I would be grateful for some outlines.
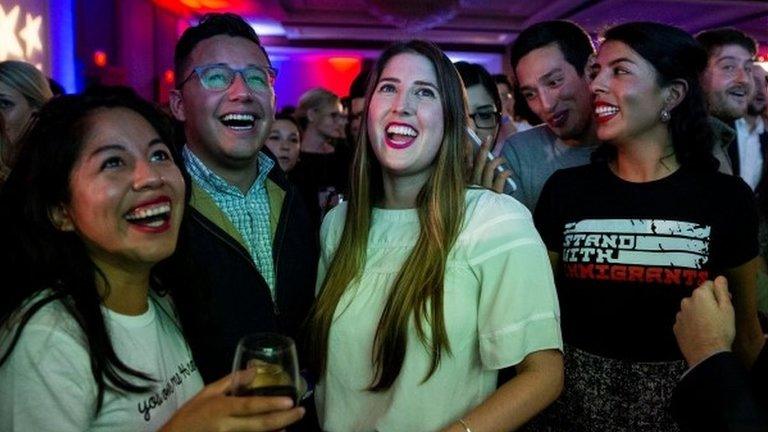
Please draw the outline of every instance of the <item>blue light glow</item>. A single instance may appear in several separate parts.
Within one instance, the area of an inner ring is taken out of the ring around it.
[[[51,77],[62,85],[68,93],[76,92],[82,90],[83,85],[82,78],[78,84],[75,63],[74,29],[75,27],[73,5],[73,0],[49,0],[49,39],[51,70]]]

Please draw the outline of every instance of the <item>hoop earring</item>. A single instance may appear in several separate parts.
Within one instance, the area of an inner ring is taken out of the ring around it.
[[[671,119],[671,115],[669,111],[665,109],[662,109],[660,113],[660,121],[664,123],[668,123]]]

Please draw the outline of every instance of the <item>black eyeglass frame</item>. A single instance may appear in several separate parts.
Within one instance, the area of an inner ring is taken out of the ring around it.
[[[497,127],[500,123],[502,114],[497,111],[482,111],[470,114],[469,115],[473,121],[475,125],[478,129],[493,129]],[[476,116],[480,115],[492,115],[494,119],[494,124],[491,126],[480,126],[480,125]]]

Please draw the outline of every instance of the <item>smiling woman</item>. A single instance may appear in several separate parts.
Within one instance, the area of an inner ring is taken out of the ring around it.
[[[546,420],[561,430],[678,431],[668,409],[672,391],[686,366],[671,330],[682,299],[707,280],[726,274],[733,294],[738,328],[734,350],[750,365],[762,344],[755,305],[757,218],[751,190],[740,178],[719,173],[711,152],[713,143],[699,78],[707,62],[706,52],[686,31],[659,23],[626,23],[607,30],[591,71],[597,136],[606,143],[596,151],[591,165],[558,171],[546,182],[533,216],[549,250],[558,279],[564,330],[567,387]]]
[[[0,398],[2,429],[101,430],[110,424],[139,425],[145,421],[134,415],[133,405],[150,393],[155,379],[163,384],[172,377],[166,373],[192,361],[187,346],[174,321],[170,300],[150,289],[153,266],[172,254],[175,247],[185,201],[185,183],[169,145],[168,123],[151,105],[126,92],[105,96],[65,96],[45,106],[30,129],[15,168],[4,187],[2,197],[2,240],[15,252],[3,260],[3,270],[13,282],[4,288],[0,380],[5,388],[14,388],[15,399]],[[173,408],[200,391],[202,380],[194,373],[178,387],[166,409],[156,410],[147,424],[157,429],[171,416]],[[153,340],[164,345],[163,359],[153,356],[159,351]],[[78,410],[68,405],[67,400],[78,400]],[[119,393],[132,394],[127,401]],[[54,415],[66,408],[66,415]],[[108,381],[118,391],[108,389]],[[71,394],[63,389],[79,389]],[[36,408],[26,403],[34,399]]]
[[[155,267],[174,253],[187,199],[179,156],[173,149],[170,122],[161,112],[126,89],[101,89],[82,95],[60,97],[43,106],[25,138],[19,158],[0,195],[0,239],[5,247],[0,254],[0,270],[5,277],[0,302],[0,388],[0,430],[109,431],[113,430],[154,431],[162,427],[167,431],[214,430],[233,422],[232,413],[236,411],[243,430],[277,430],[301,416],[299,410],[289,410],[290,399],[239,400],[224,395],[228,378],[203,389],[202,381],[183,335],[171,299],[164,292],[182,281],[160,279]],[[277,409],[277,418],[266,419],[259,413]]]
[[[321,235],[322,248],[318,274],[319,297],[311,319],[313,357],[321,379],[315,395],[322,429],[340,432],[363,430],[394,431],[503,431],[514,430],[556,398],[562,385],[561,345],[557,303],[552,276],[544,249],[525,207],[507,196],[467,187],[465,134],[469,119],[461,79],[448,58],[434,44],[418,40],[394,45],[383,53],[371,75],[359,142],[352,167],[351,200],[334,208],[324,220]],[[497,389],[497,370],[515,365],[519,375]]]

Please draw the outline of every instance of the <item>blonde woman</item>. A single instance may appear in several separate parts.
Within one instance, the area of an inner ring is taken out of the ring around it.
[[[432,43],[420,41],[395,44],[382,54],[369,82],[360,140],[351,171],[351,201],[334,208],[323,221],[318,300],[311,319],[314,362],[321,377],[316,395],[321,426],[326,431],[507,431],[517,428],[557,398],[562,386],[561,342],[557,299],[544,245],[534,229],[529,211],[510,197],[467,187],[465,161],[466,103],[461,81],[449,59]],[[518,375],[497,388],[497,370],[515,365]]]
[[[19,61],[8,60],[0,62],[0,114],[4,119],[7,139],[3,141],[0,150],[0,171],[6,170],[12,167],[15,156],[18,151],[15,145],[26,129],[34,113],[38,111],[46,101],[53,97],[47,78],[31,64]]]
[[[338,145],[343,141],[346,119],[339,96],[328,90],[318,87],[308,91],[301,96],[295,114],[301,130],[301,145],[298,162],[291,175],[291,180],[298,186],[307,205],[316,230],[319,229],[322,216],[346,194],[349,166],[348,153],[343,146]]]

